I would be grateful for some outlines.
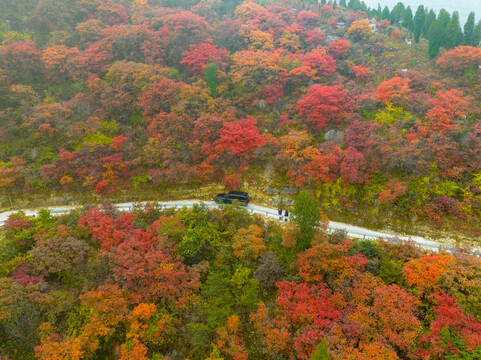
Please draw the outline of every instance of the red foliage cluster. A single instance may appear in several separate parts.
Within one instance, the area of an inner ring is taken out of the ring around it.
[[[204,74],[204,69],[207,64],[211,62],[215,62],[220,70],[224,70],[228,65],[229,56],[226,49],[218,49],[213,43],[209,38],[205,43],[190,45],[190,50],[183,53],[183,58],[180,64],[185,65],[187,70],[195,74],[202,75]]]
[[[113,247],[117,246],[133,231],[134,225],[134,218],[133,214],[128,214],[122,215],[116,218],[113,218],[107,214],[103,213],[98,207],[91,209],[79,218],[79,226],[85,226],[92,234],[92,240],[100,245],[102,249],[109,250]]]
[[[339,39],[334,41],[329,44],[329,49],[331,53],[335,56],[339,58],[343,58],[346,57],[349,51],[351,45],[350,44],[348,40],[343,39]]]
[[[316,84],[309,89],[306,95],[303,96],[297,103],[296,108],[300,115],[306,117],[308,121],[312,123],[317,130],[322,131],[329,123],[340,124],[342,119],[342,115],[349,109],[345,90],[340,85],[336,86],[327,86],[319,84]]]
[[[317,49],[313,50],[305,55],[302,62],[302,65],[314,69],[314,71],[318,71],[321,75],[327,76],[331,76],[335,72],[336,68],[336,62],[331,56],[327,54],[326,50],[322,48],[323,49]]]
[[[420,347],[417,355],[421,358],[429,357],[435,359],[439,359],[443,358],[449,354],[459,354],[460,349],[458,348],[460,340],[464,342],[467,351],[474,351],[481,343],[481,323],[471,316],[465,315],[462,309],[459,308],[454,298],[441,291],[434,294],[434,300],[436,305],[434,309],[435,317],[431,324],[429,333],[421,335],[418,340]]]
[[[477,47],[467,46],[459,46],[455,48],[447,51],[438,59],[436,63],[444,70],[450,71],[456,74],[461,75],[466,71],[470,69],[477,71],[480,65],[481,67],[481,49]]]
[[[380,101],[385,105],[387,102],[392,103],[397,105],[401,105],[406,104],[409,100],[409,96],[412,91],[409,85],[410,81],[408,78],[394,77],[381,83],[380,83],[376,91],[376,98]]]
[[[223,123],[222,128],[220,131],[220,137],[215,144],[217,152],[227,151],[234,155],[240,156],[243,158],[248,159],[252,157],[254,150],[265,143],[264,135],[260,134],[259,130],[253,117],[247,116],[248,117],[232,123],[227,122]]]
[[[451,132],[459,129],[459,125],[455,121],[466,115],[468,102],[462,97],[464,93],[455,89],[447,91],[439,91],[436,98],[432,101],[433,106],[426,114],[427,127],[430,131],[445,132]]]

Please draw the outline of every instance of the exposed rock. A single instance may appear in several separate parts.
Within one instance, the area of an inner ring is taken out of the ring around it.
[[[327,131],[324,136],[326,141],[335,141],[339,139],[343,136],[343,133],[341,131],[334,129]]]
[[[267,187],[265,190],[265,192],[269,195],[274,195],[279,193],[279,190],[274,188]]]
[[[298,189],[297,188],[289,187],[283,187],[280,192],[282,194],[296,194],[298,193]]]
[[[294,204],[294,200],[280,197],[270,197],[272,198],[267,198],[266,201],[269,205],[276,206],[276,207],[280,205],[283,206],[291,206]]]

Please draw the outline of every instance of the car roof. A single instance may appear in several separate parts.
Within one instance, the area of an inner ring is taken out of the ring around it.
[[[243,195],[247,196],[248,195],[247,192],[237,191],[229,191],[229,194],[239,195]]]

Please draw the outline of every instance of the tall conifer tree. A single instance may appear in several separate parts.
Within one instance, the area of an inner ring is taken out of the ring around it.
[[[427,14],[425,18],[425,23],[424,23],[422,35],[427,38],[428,36],[428,31],[432,23],[436,20],[436,16],[435,12],[431,9]],[[444,26],[443,27],[444,29]]]
[[[425,12],[424,7],[423,5],[419,5],[413,20],[414,20],[414,38],[415,42],[419,42],[421,34],[422,34],[426,15]]]
[[[381,15],[381,19],[386,20],[384,19],[389,20],[390,18],[390,12],[388,7],[386,5],[382,11]]]
[[[404,15],[402,21],[402,26],[411,31],[413,31],[414,27],[413,16],[410,6],[408,6],[404,12]]]
[[[400,21],[402,21],[405,10],[405,6],[402,2],[398,2],[394,8],[392,9],[391,14],[390,20],[392,24],[399,24]]]
[[[459,22],[459,15],[457,11],[454,11],[451,18],[446,28],[445,43],[445,48],[449,50],[453,48],[462,43],[463,36]]]
[[[472,46],[479,46],[479,45],[481,42],[481,19],[477,24],[474,30],[473,35]]]
[[[428,31],[428,42],[429,40],[428,54],[430,58],[434,58],[438,55],[440,48],[444,41],[445,37],[445,31],[442,20],[436,19],[431,25]]]
[[[466,22],[464,26],[464,45],[471,46],[478,46],[476,45],[478,44],[474,45],[473,38],[475,26],[475,13],[471,11]]]
[[[442,23],[445,30],[448,24],[451,19],[451,17],[448,11],[446,11],[443,7],[439,12],[438,16],[437,17]]]

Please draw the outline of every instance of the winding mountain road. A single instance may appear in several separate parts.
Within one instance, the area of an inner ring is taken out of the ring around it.
[[[327,230],[329,232],[333,232],[337,230],[345,231],[349,236],[364,239],[375,239],[382,238],[386,240],[391,240],[412,241],[421,246],[429,250],[438,251],[441,249],[448,249],[443,244],[417,236],[408,236],[376,231],[348,224],[338,222],[330,221]],[[251,214],[258,213],[267,217],[278,218],[277,210],[270,208],[253,204],[250,204],[244,208]],[[169,201],[157,202],[157,204],[163,208],[173,208],[191,207],[202,202],[198,200],[178,200],[176,201]],[[67,213],[78,206],[50,206],[52,207],[41,208],[50,210],[52,214],[57,215]],[[128,203],[120,203],[115,205],[119,210],[126,211],[132,210],[134,203],[130,202]],[[6,220],[10,214],[14,213],[19,210],[9,211],[0,213],[0,226],[3,226]],[[18,209],[25,212],[26,216],[34,216],[42,209],[39,208],[35,209]],[[208,207],[219,207],[219,205],[212,201],[201,201]],[[481,249],[476,248],[472,251],[480,252]],[[150,202],[143,202],[140,204],[145,204]]]

